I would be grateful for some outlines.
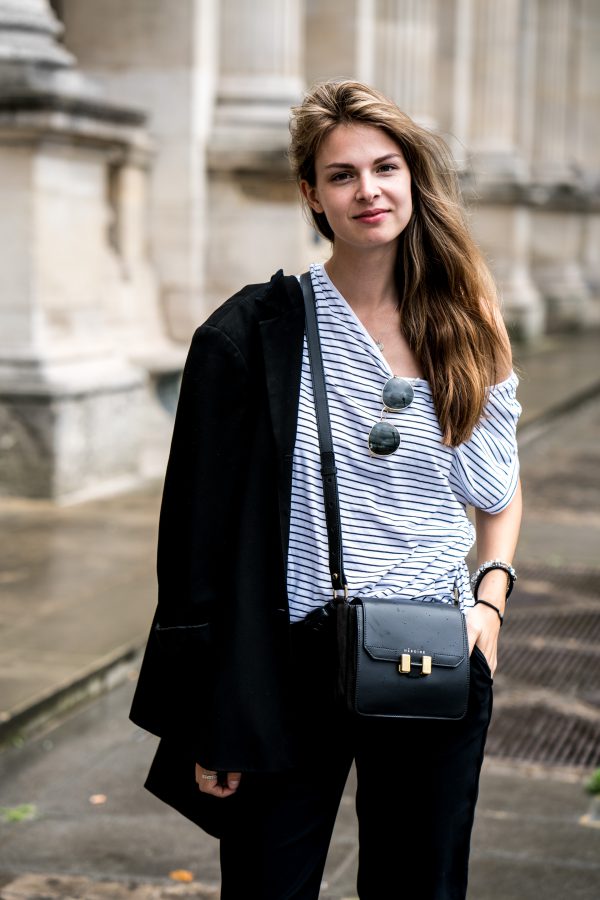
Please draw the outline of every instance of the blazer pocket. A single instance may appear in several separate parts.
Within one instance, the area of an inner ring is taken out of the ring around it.
[[[181,654],[185,655],[189,651],[199,650],[203,647],[207,648],[210,642],[211,634],[211,622],[192,625],[162,625],[156,621],[154,631],[161,650],[168,656],[177,657]]]
[[[151,666],[153,680],[147,677],[145,687],[145,697],[147,716],[154,724],[152,730],[163,738],[168,737],[191,745],[197,742],[205,721],[198,708],[198,698],[201,691],[211,697],[214,674],[214,651],[210,623],[190,625],[162,625],[158,620],[152,628],[152,644],[154,649]]]

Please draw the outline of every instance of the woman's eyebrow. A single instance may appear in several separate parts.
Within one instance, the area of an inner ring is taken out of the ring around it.
[[[390,153],[380,157],[376,158],[372,163],[376,165],[393,158],[402,158],[401,153]],[[354,164],[350,163],[335,162],[325,165],[325,169],[336,168],[351,169],[355,168]]]

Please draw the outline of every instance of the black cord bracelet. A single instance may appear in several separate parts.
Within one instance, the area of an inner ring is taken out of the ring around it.
[[[494,610],[497,614],[499,618],[500,622],[500,626],[502,627],[504,621],[504,617],[499,608],[490,602],[483,599],[478,599],[475,601],[475,605],[480,604],[484,605]]]

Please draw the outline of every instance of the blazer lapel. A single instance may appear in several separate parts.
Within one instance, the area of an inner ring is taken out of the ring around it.
[[[304,309],[301,289],[297,279],[292,276],[284,277],[280,270],[271,280],[271,287],[264,299],[260,319],[260,331],[263,349],[269,405],[278,461],[278,487],[281,537],[286,568],[290,523],[292,466],[297,425],[304,331]]]

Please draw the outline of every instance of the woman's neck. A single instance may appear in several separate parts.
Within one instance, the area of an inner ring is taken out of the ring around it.
[[[325,269],[330,279],[358,316],[397,306],[398,298],[394,275],[396,248],[391,252],[389,247],[373,248],[366,252],[356,252],[356,248],[334,248],[332,255],[325,265]]]

